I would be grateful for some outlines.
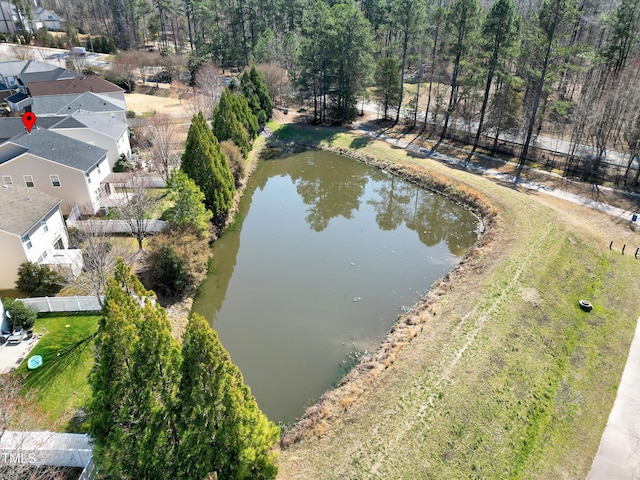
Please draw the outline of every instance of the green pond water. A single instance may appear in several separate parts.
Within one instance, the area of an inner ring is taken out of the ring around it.
[[[239,366],[259,405],[271,420],[288,422],[297,418],[328,389],[334,385],[359,356],[375,350],[398,315],[418,301],[433,282],[452,269],[477,239],[479,220],[470,212],[444,198],[384,172],[339,155],[318,151],[309,151],[284,158],[262,161],[249,181],[235,225],[213,245],[212,272],[202,285],[193,310],[203,314],[217,331],[233,362]]]

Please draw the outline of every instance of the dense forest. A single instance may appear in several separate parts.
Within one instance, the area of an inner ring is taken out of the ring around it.
[[[640,147],[640,122],[638,69],[640,65],[637,46],[640,0],[363,0],[349,2],[297,0],[53,0],[48,4],[84,31],[112,38],[121,51],[154,43],[164,52],[188,57],[191,73],[210,61],[227,70],[254,64],[270,64],[285,70],[297,96],[307,101],[315,122],[342,123],[357,117],[360,102],[376,101],[382,116],[436,138],[452,138],[517,157],[522,165],[531,160],[593,182],[610,181],[624,187],[637,188],[640,171],[636,160]],[[562,152],[549,155],[537,150],[536,139],[540,133],[568,141]]]

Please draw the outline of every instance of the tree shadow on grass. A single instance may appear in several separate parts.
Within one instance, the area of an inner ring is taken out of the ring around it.
[[[314,145],[320,143],[332,143],[340,133],[344,133],[343,129],[335,127],[317,126],[306,124],[287,124],[280,127],[275,133],[276,138],[281,141],[288,142],[300,143],[308,145]]]
[[[351,142],[349,146],[350,148],[355,149],[359,149],[364,148],[370,144],[372,140],[370,137],[366,136],[359,136],[361,137],[354,138]]]
[[[70,370],[77,362],[86,348],[92,344],[95,334],[93,334],[79,340],[69,339],[69,342],[60,343],[54,348],[50,347],[37,352],[43,359],[43,363],[41,367],[36,370],[30,371],[25,380],[25,387],[30,388],[35,388],[42,390],[49,388],[56,380]]]

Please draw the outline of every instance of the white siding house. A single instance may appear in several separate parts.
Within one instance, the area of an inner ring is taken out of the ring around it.
[[[76,203],[84,214],[94,214],[99,210],[104,188],[101,183],[110,172],[107,150],[65,136],[49,130],[35,128],[28,134],[24,133],[0,144],[0,184],[23,186],[44,192],[62,200],[61,209],[66,216]]]
[[[4,207],[0,219],[0,276],[0,289],[14,289],[20,264],[28,261],[52,265],[76,275],[82,269],[82,255],[80,250],[67,250],[69,245],[68,235],[60,207],[61,200],[38,190],[22,186],[5,184],[0,187],[0,204]]]
[[[97,146],[106,150],[110,168],[112,168],[122,153],[128,158],[131,159],[131,150],[129,138],[129,132],[127,124],[116,119],[103,116],[94,115],[86,112],[76,112],[76,113],[52,127],[51,130],[66,136],[83,142],[88,144]]]
[[[39,29],[44,27],[50,30],[58,31],[61,30],[61,24],[59,16],[57,15],[55,11],[51,10],[44,9],[43,7],[37,7],[33,14],[33,25],[35,30],[39,30]]]

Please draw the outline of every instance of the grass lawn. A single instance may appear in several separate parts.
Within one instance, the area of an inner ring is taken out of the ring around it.
[[[100,316],[76,314],[43,314],[38,319],[34,327],[34,333],[43,335],[29,355],[41,355],[43,359],[43,366],[34,371],[28,371],[25,360],[17,370],[16,374],[26,374],[25,386],[35,397],[38,404],[49,416],[43,427],[59,430],[66,430],[75,411],[84,405],[90,394],[87,377],[94,363],[93,335],[97,330]]]
[[[477,191],[497,209],[497,224],[492,242],[478,250],[464,266],[455,282],[431,301],[414,312],[412,336],[396,344],[395,362],[376,365],[366,377],[331,394],[337,399],[315,412],[321,420],[307,434],[305,439],[280,452],[280,479],[364,478],[371,479],[446,478],[586,478],[612,406],[640,311],[640,263],[631,255],[609,250],[609,242],[640,246],[640,236],[626,222],[568,202],[450,168],[428,158],[422,158],[391,145],[337,129],[284,125],[277,132],[278,138],[352,149],[411,171],[436,174]],[[596,305],[591,313],[582,312],[576,303],[583,297]]]

